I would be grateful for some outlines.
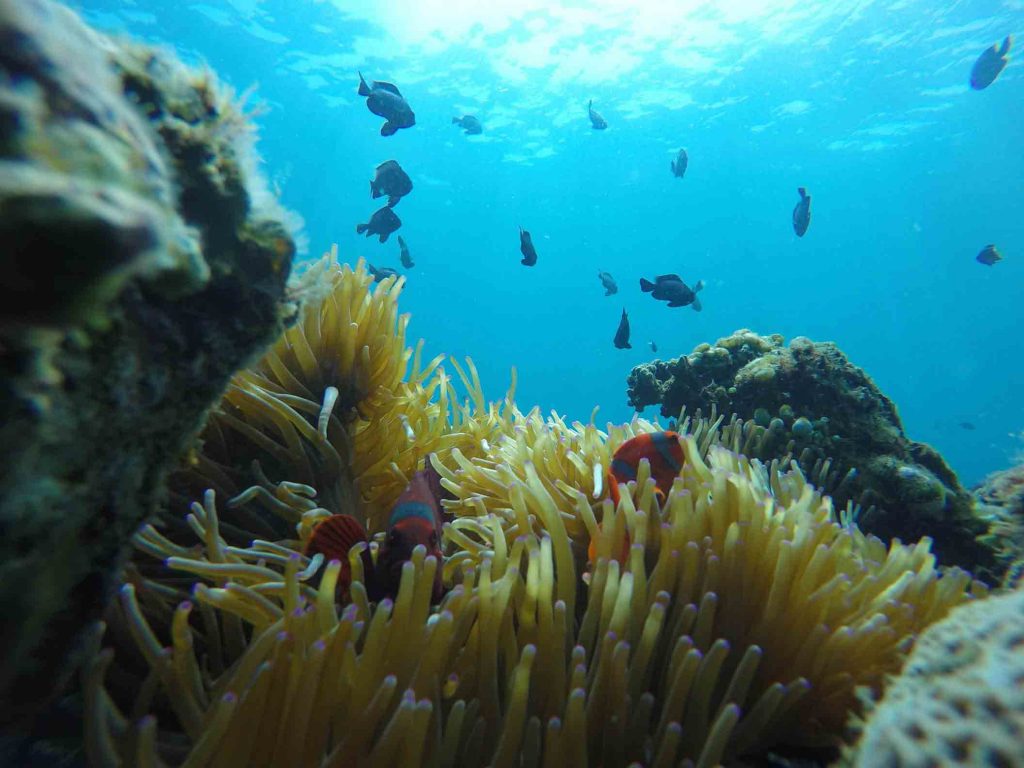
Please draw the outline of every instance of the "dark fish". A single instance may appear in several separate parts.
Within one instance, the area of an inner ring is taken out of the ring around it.
[[[359,72],[360,83],[358,90],[359,95],[367,98],[367,107],[374,114],[385,118],[386,122],[382,126],[380,132],[382,136],[392,136],[398,129],[412,127],[415,123],[415,115],[404,98],[393,84],[374,80],[369,86],[363,77]]]
[[[603,130],[607,128],[608,124],[602,116],[592,108],[592,99],[588,104],[588,115],[592,125],[592,128],[599,130]]]
[[[404,268],[409,269],[413,268],[415,266],[413,261],[412,261],[408,247],[404,240],[401,236],[397,236],[400,249],[400,259]]]
[[[372,264],[368,264],[368,270],[373,277],[375,282],[381,282],[390,277],[394,277],[398,275],[398,271],[393,268],[387,267],[376,268]]]
[[[537,254],[533,244],[531,236],[529,232],[520,227],[520,250],[524,257],[521,261],[522,265],[533,266],[537,263]]]
[[[468,135],[477,135],[482,133],[482,125],[478,118],[472,115],[466,115],[461,118],[453,117],[452,124],[458,125],[464,129],[464,133]]]
[[[959,426],[965,430],[970,431],[975,431],[976,427],[973,423],[965,421],[959,423]]]
[[[371,197],[376,199],[384,195],[388,196],[388,206],[393,207],[404,196],[409,194],[413,187],[412,181],[396,161],[389,160],[377,166],[374,179],[370,183]]]
[[[652,352],[657,352],[657,346],[656,344],[652,339],[649,343],[650,348]]]
[[[374,235],[379,235],[380,242],[386,242],[390,234],[398,229],[401,225],[401,221],[389,206],[385,206],[378,210],[371,216],[370,221],[366,224],[358,224],[356,228],[357,234],[361,234],[365,233],[367,237]]]
[[[605,290],[605,296],[609,296],[617,293],[618,289],[615,281],[611,274],[603,271],[599,271],[598,276]]]
[[[657,276],[653,283],[643,278],[639,279],[642,292],[652,293],[653,299],[667,301],[669,307],[679,307],[691,305],[695,311],[701,311],[702,305],[696,294],[704,288],[702,280],[698,280],[692,289],[683,282],[680,277],[674,274]]]
[[[688,156],[685,149],[679,149],[677,157],[670,165],[671,170],[674,176],[678,178],[683,178],[688,165]]]
[[[1003,258],[994,244],[988,244],[980,251],[976,257],[976,260],[980,263],[988,266],[992,266]]]
[[[632,349],[629,343],[630,329],[628,317],[625,309],[623,309],[619,325],[613,340],[614,346],[618,349]]]
[[[811,214],[810,206],[811,204],[811,198],[806,192],[805,188],[801,187],[797,189],[801,198],[795,207],[792,214],[792,221],[794,230],[798,237],[802,237],[806,232],[810,222]]]
[[[981,53],[972,68],[970,79],[971,89],[982,90],[992,84],[1006,66],[1008,62],[1008,54],[1012,45],[1012,35],[1007,35],[1001,45],[994,44]]]

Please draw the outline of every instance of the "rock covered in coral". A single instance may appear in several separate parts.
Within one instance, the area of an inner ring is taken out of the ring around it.
[[[0,680],[1,720],[31,711],[69,672],[83,627],[98,616],[112,588],[127,540],[160,500],[166,471],[195,433],[207,408],[218,398],[232,372],[275,336],[282,326],[284,288],[294,250],[292,238],[256,169],[248,123],[231,96],[207,73],[187,69],[170,54],[102,36],[85,26],[72,11],[46,0],[0,3],[0,370],[0,533],[0,598],[5,614]]]
[[[941,768],[947,766],[1019,766],[1024,764],[1024,617],[1024,590],[1018,590],[962,606],[921,634],[901,674],[890,683],[885,695],[867,720],[851,764],[860,768],[888,766]]]
[[[1024,572],[1024,463],[989,475],[973,491],[989,521],[989,533],[983,538],[996,549],[998,559],[1005,568],[1004,582],[1009,585],[1019,582]]]
[[[690,354],[674,360],[652,362],[634,368],[628,379],[630,404],[639,411],[649,405],[660,405],[663,416],[677,416],[682,409],[734,413],[757,424],[763,432],[753,452],[763,459],[794,455],[806,469],[829,457],[842,470],[857,469],[832,491],[841,507],[851,498],[865,507],[877,508],[861,523],[881,538],[898,537],[905,541],[931,536],[941,561],[986,571],[996,565],[991,547],[975,539],[986,531],[986,524],[974,514],[973,499],[935,449],[906,437],[896,408],[863,370],[852,364],[835,344],[796,337],[786,346],[781,335],[762,336],[744,329],[711,344],[700,344]]]

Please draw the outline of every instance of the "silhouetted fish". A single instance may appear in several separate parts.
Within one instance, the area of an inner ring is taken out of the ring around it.
[[[656,353],[658,348],[656,344],[652,339],[649,343],[649,344],[651,351]]]
[[[629,320],[625,309],[623,309],[619,325],[613,340],[614,346],[619,349],[630,349],[632,348],[629,342],[630,331]]]
[[[966,421],[962,421],[964,422],[960,422],[959,426],[965,430],[970,431],[975,431],[976,427],[973,423]]]
[[[360,83],[358,90],[359,95],[367,98],[367,107],[374,114],[385,118],[386,122],[382,126],[380,132],[382,136],[391,136],[399,129],[412,127],[415,123],[415,115],[404,98],[393,84],[380,81],[374,81],[369,85],[359,72]]]
[[[680,149],[675,161],[671,162],[670,167],[674,176],[678,178],[683,178],[688,165],[688,156],[685,149]]]
[[[596,111],[592,107],[592,99],[588,104],[588,115],[592,125],[592,128],[599,130],[603,130],[607,128],[608,124],[604,118]]]
[[[520,226],[520,250],[524,257],[521,261],[522,265],[531,266],[536,265],[537,259],[537,254],[533,244],[531,234]]]
[[[477,135],[482,133],[482,125],[478,118],[472,115],[466,115],[461,118],[453,117],[452,124],[458,125],[464,129],[464,133],[468,135]]]
[[[394,268],[388,267],[375,268],[372,264],[368,264],[368,270],[373,277],[375,282],[381,282],[390,277],[394,277],[398,275],[398,272]]]
[[[807,230],[811,217],[811,198],[806,192],[805,188],[801,187],[797,189],[801,198],[793,210],[792,221],[794,230],[798,237],[802,237]]]
[[[1007,35],[1001,45],[994,44],[983,51],[973,65],[970,78],[971,89],[982,90],[992,84],[1006,66],[1008,62],[1008,54],[1012,45],[1012,35]]]
[[[384,195],[388,196],[388,206],[393,207],[404,196],[410,193],[413,187],[412,181],[396,161],[389,160],[377,166],[374,179],[370,183],[371,196],[374,200]]]
[[[367,224],[358,224],[356,228],[357,234],[361,234],[365,233],[367,237],[374,235],[379,235],[380,242],[386,242],[390,234],[398,229],[401,225],[401,221],[390,207],[386,206],[374,212]]]
[[[415,265],[411,258],[409,250],[404,240],[401,236],[397,236],[400,249],[400,260],[404,268],[409,269],[413,268]]]
[[[988,266],[992,266],[1003,258],[994,244],[988,244],[980,251],[976,257],[976,260],[980,263]]]
[[[669,307],[679,307],[691,305],[695,311],[701,311],[702,306],[696,294],[704,288],[702,280],[698,280],[691,290],[677,274],[659,275],[653,283],[643,278],[639,279],[641,290],[646,293],[652,293],[652,297],[657,300],[667,301]]]
[[[611,274],[603,271],[599,271],[598,276],[605,290],[605,296],[609,296],[617,293],[618,289],[615,281]]]

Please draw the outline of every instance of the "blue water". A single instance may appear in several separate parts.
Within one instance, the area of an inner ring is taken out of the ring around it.
[[[369,198],[368,182],[377,163],[396,158],[412,177],[416,188],[395,208],[414,259],[401,307],[413,316],[409,334],[427,339],[427,350],[474,358],[490,397],[501,397],[514,364],[519,374],[518,402],[586,421],[597,404],[599,423],[629,419],[625,379],[632,367],[652,358],[646,342],[656,340],[661,358],[673,357],[742,328],[836,342],[897,403],[909,436],[938,447],[967,484],[1011,463],[1024,446],[1024,60],[1018,49],[997,82],[981,93],[967,87],[972,62],[983,49],[1010,33],[1024,41],[1024,2],[982,2],[647,2],[596,0],[559,5],[538,0],[394,0],[390,2],[91,0],[74,4],[93,24],[174,46],[187,61],[204,60],[240,91],[256,83],[254,103],[262,104],[259,150],[286,206],[302,214],[309,259],[338,244],[342,259],[399,267],[396,237],[382,245],[354,234],[380,203]],[[417,126],[386,139],[356,91],[357,72],[397,84],[416,112]],[[667,272],[704,281],[703,312],[668,308],[638,291],[638,278]],[[789,221],[801,185],[813,196],[813,218],[806,237],[797,239]],[[519,265],[519,225],[531,230],[540,259],[534,269]],[[630,313],[633,350],[616,350],[611,342],[623,307]],[[467,112],[481,117],[484,135],[465,137],[450,119]],[[973,259],[986,243],[996,243],[1006,260],[989,269]],[[685,180],[673,178],[668,165],[682,145],[691,157]],[[600,268],[614,274],[621,292],[606,299],[596,273]],[[592,131],[585,108],[591,98],[611,127]]]

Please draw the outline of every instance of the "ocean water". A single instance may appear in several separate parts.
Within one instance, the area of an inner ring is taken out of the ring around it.
[[[341,259],[400,268],[398,244],[357,237],[354,228],[380,206],[367,189],[376,164],[395,158],[416,185],[395,209],[414,260],[400,306],[412,315],[410,337],[427,339],[427,352],[473,357],[491,399],[503,395],[512,365],[518,370],[518,403],[586,421],[598,405],[598,423],[630,419],[625,380],[632,367],[656,357],[675,357],[741,328],[835,342],[897,403],[909,437],[935,445],[968,485],[1017,459],[1024,444],[1024,66],[1018,50],[995,83],[980,93],[967,87],[971,66],[981,51],[1011,33],[1024,40],[1023,0],[936,3],[925,0],[584,1],[479,0],[309,0],[79,0],[71,4],[97,27],[172,46],[189,62],[204,61],[240,91],[254,85],[264,168],[288,207],[304,218],[305,258],[315,258],[337,242]],[[416,113],[416,126],[385,138],[357,92],[359,69],[368,79],[395,82]],[[689,284],[704,280],[703,312],[669,308],[639,291],[638,280],[676,272]],[[797,239],[790,221],[800,185],[813,196],[811,228]],[[520,265],[518,226],[531,231],[540,259],[532,269]],[[630,313],[633,349],[620,351],[611,345],[623,307]],[[450,120],[467,112],[482,119],[484,134],[466,137]],[[988,243],[996,244],[1005,260],[986,268],[974,256]],[[668,166],[681,146],[690,154],[685,179],[674,178]],[[595,132],[586,117],[591,98],[610,128]],[[613,273],[620,293],[605,298],[597,270]]]

